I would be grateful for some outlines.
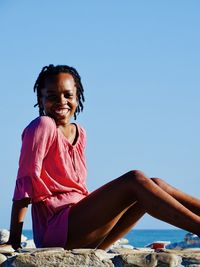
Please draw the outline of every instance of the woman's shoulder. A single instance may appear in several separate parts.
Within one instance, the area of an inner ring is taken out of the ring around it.
[[[24,130],[22,135],[23,137],[25,133],[34,134],[37,132],[38,133],[45,134],[43,135],[50,133],[55,133],[55,132],[57,128],[55,121],[51,118],[47,116],[40,116],[30,122],[26,128]]]
[[[56,128],[56,124],[54,120],[55,119],[50,118],[52,117],[45,116],[41,116],[39,117],[38,117],[31,121],[27,127],[25,128],[39,128],[37,127],[46,128]]]

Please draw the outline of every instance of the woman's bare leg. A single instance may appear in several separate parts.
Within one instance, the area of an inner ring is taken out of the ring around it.
[[[108,236],[98,245],[98,248],[104,249],[108,247],[114,243],[117,240],[122,237],[134,227],[134,226],[137,222],[144,214],[145,213],[144,209],[140,206],[138,202],[135,203],[137,204],[132,205],[123,215],[119,220],[117,223],[110,232]],[[184,193],[168,184],[163,180],[159,178],[152,178],[150,179],[154,182],[166,192],[172,196],[191,211],[198,215],[200,215],[200,200],[189,195]],[[93,248],[95,244],[91,244]]]
[[[200,200],[181,191],[170,185],[163,180],[159,178],[151,178],[156,184],[166,192],[176,199],[178,201],[187,208],[196,214],[200,216]]]
[[[113,243],[117,240],[125,235],[135,224],[132,224],[132,222],[131,218],[135,218],[135,216],[140,215],[140,213],[135,211],[134,207],[131,207],[131,208],[127,210],[114,227],[104,241],[100,244],[99,248],[103,249],[109,247],[109,245]],[[183,205],[190,210],[196,214],[200,216],[200,200],[181,191],[175,188],[167,183],[163,180],[159,178],[151,178],[151,180],[157,184],[162,189],[173,197]],[[145,213],[141,206],[140,208],[141,212],[141,217]],[[136,210],[138,211],[138,206]],[[138,221],[139,219],[140,217],[138,217]]]
[[[97,247],[101,249],[105,249],[111,246],[113,243],[121,238],[126,234],[136,225],[139,220],[146,212],[145,212],[143,207],[141,207],[137,201],[136,203],[129,208],[121,217],[114,227],[112,229],[107,237],[99,244],[97,244]]]
[[[117,223],[113,228],[109,234],[98,247],[104,249],[108,247],[112,244],[117,240],[125,235],[136,223],[143,215],[145,212],[143,208],[137,202],[136,204],[127,210]],[[198,215],[200,215],[200,200],[181,191],[175,188],[167,183],[163,180],[159,178],[152,178],[150,179],[154,182],[161,188],[177,200],[187,208],[193,212]],[[135,223],[132,222],[135,221]]]
[[[96,242],[100,239],[104,240],[114,228],[127,209],[137,201],[150,215],[176,226],[194,233],[200,234],[200,217],[195,214],[181,204],[174,198],[163,190],[154,182],[150,179],[146,178],[140,171],[132,171],[116,179],[100,188],[81,201],[71,208],[69,220],[68,240],[66,248],[85,247]],[[136,222],[133,220],[131,224],[132,225]]]

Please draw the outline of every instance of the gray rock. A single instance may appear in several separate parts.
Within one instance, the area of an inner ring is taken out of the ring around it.
[[[177,267],[182,266],[182,257],[178,255],[172,253],[168,253],[162,252],[161,253],[157,253],[157,262],[158,266],[162,266]]]
[[[4,229],[0,229],[0,244],[6,243],[8,241],[9,235],[10,232],[8,230]]]
[[[79,267],[146,267],[200,267],[200,249],[190,249],[178,251],[176,250],[164,250],[156,251],[152,250],[122,249],[117,249],[111,253],[108,253],[103,250],[89,249],[74,249],[70,251],[63,250],[62,248],[45,248],[41,249],[35,249],[19,250],[18,253],[3,254],[1,267],[70,267],[74,266]]]
[[[172,254],[178,255],[182,259],[181,263],[182,265],[180,266],[193,267],[200,267],[200,249],[194,248],[192,249],[174,250],[166,250],[165,252],[170,254],[174,253]]]
[[[51,252],[51,253],[55,252],[59,252],[64,251],[64,248],[58,247],[51,247],[47,248],[23,248],[18,250],[18,253],[29,253],[33,254],[41,252]]]
[[[153,267],[157,266],[157,258],[155,253],[137,252],[134,251],[134,252],[126,254],[119,255],[113,258],[113,260],[114,266],[119,267]]]
[[[78,250],[73,252],[67,251],[58,252],[52,251],[46,251],[34,253],[26,254],[19,254],[16,258],[14,264],[15,267],[56,267],[77,266],[85,267],[87,266],[112,267],[114,266],[110,260],[106,258],[104,259],[101,254],[96,253],[96,251],[92,250],[82,250],[78,251]]]

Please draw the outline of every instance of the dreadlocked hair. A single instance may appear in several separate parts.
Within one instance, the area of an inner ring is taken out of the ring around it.
[[[77,91],[78,105],[74,114],[74,118],[76,121],[77,116],[83,109],[83,102],[85,101],[84,94],[84,89],[81,82],[81,78],[76,69],[72,67],[65,65],[59,65],[55,66],[52,63],[48,66],[43,67],[34,85],[34,90],[37,94],[37,104],[34,105],[34,107],[39,106],[39,115],[41,116],[45,115],[44,112],[44,108],[39,105],[40,99],[42,96],[42,89],[44,88],[45,82],[46,79],[51,76],[56,75],[60,73],[66,73],[71,74],[75,82],[76,87]]]

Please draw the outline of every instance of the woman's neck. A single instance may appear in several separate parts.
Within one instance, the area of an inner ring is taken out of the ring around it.
[[[63,125],[58,126],[58,127],[62,132],[65,137],[66,137],[70,144],[72,144],[72,145],[76,143],[78,136],[77,127],[75,123],[69,123],[71,124]]]

